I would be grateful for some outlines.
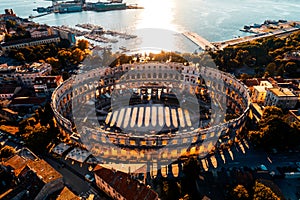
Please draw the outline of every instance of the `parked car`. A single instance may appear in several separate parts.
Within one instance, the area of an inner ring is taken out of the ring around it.
[[[95,180],[94,177],[93,178],[90,174],[86,174],[85,177],[85,179],[89,182],[93,182]]]
[[[266,166],[262,164],[261,166],[260,164],[260,169],[264,171],[268,171],[267,167]]]

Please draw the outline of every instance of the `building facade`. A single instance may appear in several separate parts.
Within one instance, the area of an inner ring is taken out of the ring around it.
[[[44,45],[45,44],[56,43],[56,44],[60,42],[60,37],[55,35],[47,36],[35,38],[31,38],[19,40],[6,42],[1,44],[0,46],[3,52],[5,52],[9,51],[13,49],[18,49],[30,46]]]
[[[272,84],[270,82],[266,81],[262,81],[261,80],[260,85],[256,86],[253,86],[253,92],[251,98],[252,102],[260,104],[260,103],[264,103],[266,96],[268,87],[269,88],[273,88]]]
[[[130,175],[123,172],[112,170],[102,167],[99,165],[94,169],[94,173],[97,186],[113,199],[118,200],[141,200],[139,199],[148,200],[158,200],[158,194],[149,188],[145,185],[136,180],[132,179]]]
[[[279,107],[283,109],[294,109],[296,105],[299,100],[299,96],[295,95],[289,88],[282,88],[279,87],[275,88],[271,88],[267,90],[266,98],[265,102],[265,106],[274,106]]]
[[[193,92],[197,90],[199,84],[203,84],[204,80],[211,95],[215,101],[211,103],[213,112],[211,116],[218,120],[211,120],[212,125],[195,129],[179,130],[181,134],[177,134],[170,138],[167,134],[154,134],[148,133],[147,136],[140,136],[137,134],[130,134],[91,128],[84,130],[88,137],[92,139],[88,144],[98,141],[90,150],[95,157],[99,156],[103,159],[108,159],[112,162],[118,162],[132,160],[142,163],[152,162],[153,159],[158,159],[163,162],[179,158],[182,155],[192,155],[205,156],[210,150],[233,142],[235,137],[241,132],[245,124],[249,110],[250,101],[249,90],[239,81],[229,74],[208,67],[185,66],[180,63],[167,63],[152,62],[141,64],[125,64],[114,67],[101,68],[89,71],[80,76],[71,78],[66,81],[55,90],[52,95],[52,107],[57,121],[63,133],[70,136],[73,132],[73,123],[68,116],[72,113],[86,114],[79,111],[76,103],[88,104],[94,100],[105,96],[109,99],[109,92],[113,89],[118,91],[123,88],[134,89],[151,82],[161,81],[172,90],[172,86],[176,87],[176,81],[180,80],[183,84],[179,85],[180,89],[189,92]],[[217,113],[223,109],[222,105],[236,113],[239,117],[226,122],[222,121],[218,121],[220,114]],[[163,148],[163,151],[152,155],[132,153],[123,149],[140,149],[141,151],[145,148],[159,149],[167,144],[173,144],[168,148]],[[128,73],[125,77],[127,81],[123,85],[118,81],[124,73]],[[172,69],[178,72],[178,74],[168,73]],[[130,74],[133,69],[137,70],[139,73]],[[81,118],[76,118],[82,123],[85,116]],[[186,148],[192,143],[195,145],[190,148]],[[165,120],[167,125],[170,120],[170,118]],[[114,146],[106,147],[113,142]],[[113,120],[112,126],[118,121]]]
[[[4,84],[8,82],[9,81],[15,81],[20,84],[26,86],[33,87],[35,83],[35,79],[38,77],[50,75],[51,71],[52,71],[52,67],[50,64],[46,63],[32,63],[31,65],[15,66],[10,66],[4,65],[0,66],[0,84]]]
[[[46,96],[51,94],[59,85],[63,83],[63,81],[62,76],[38,76],[40,77],[36,77],[34,83],[34,89],[37,96]]]

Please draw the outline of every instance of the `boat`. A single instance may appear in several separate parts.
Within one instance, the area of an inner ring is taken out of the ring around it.
[[[86,8],[87,10],[91,10],[100,12],[103,11],[118,10],[122,10],[127,8],[126,5],[126,3],[122,3],[122,1],[120,0],[116,1],[104,2],[88,3],[86,4]]]
[[[127,48],[123,46],[119,47],[120,50],[127,51]]]

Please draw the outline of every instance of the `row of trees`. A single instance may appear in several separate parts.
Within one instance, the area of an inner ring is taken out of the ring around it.
[[[211,52],[211,54],[216,63],[222,70],[226,71],[231,72],[240,67],[246,66],[254,68],[258,77],[266,76],[283,75],[291,77],[299,77],[300,73],[299,67],[300,63],[299,61],[291,61],[285,58],[285,54],[294,51],[300,51],[300,31],[290,35],[281,38],[277,37],[271,37],[260,39],[253,41],[233,46],[229,46],[222,51],[215,52]]]
[[[259,122],[258,126],[258,130],[249,131],[249,136],[252,142],[256,145],[261,147],[270,148],[275,148],[273,147],[284,149],[282,148],[294,147],[300,144],[300,123],[296,122],[291,123],[288,118],[288,114],[285,115],[281,109],[274,106],[269,106],[264,109],[262,118]]]
[[[66,40],[62,40],[58,45],[52,43],[52,44],[39,45],[35,46],[26,47],[16,50],[12,50],[9,52],[9,56],[16,59],[21,62],[28,62],[26,63],[35,62],[46,62],[52,65],[54,69],[54,72],[58,72],[62,69],[69,66],[74,65],[78,65],[86,56],[89,52],[88,48],[90,44],[85,40],[78,40],[77,45],[73,47],[70,47],[70,43]]]
[[[258,181],[255,181],[254,187],[247,190],[244,186],[240,184],[233,188],[232,193],[231,191],[230,198],[228,199],[235,200],[280,200],[280,198],[273,192],[271,188]]]

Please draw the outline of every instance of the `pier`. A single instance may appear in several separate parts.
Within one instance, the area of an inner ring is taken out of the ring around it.
[[[33,16],[35,15],[30,15],[29,18],[32,19],[44,16],[54,13],[52,12],[46,12],[48,13],[44,13],[37,15]]]
[[[210,49],[211,50],[216,50],[216,47],[211,43],[207,40],[196,33],[192,32],[185,32],[182,34],[194,43],[200,47],[204,50]]]

